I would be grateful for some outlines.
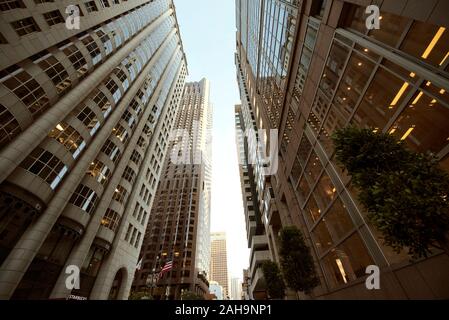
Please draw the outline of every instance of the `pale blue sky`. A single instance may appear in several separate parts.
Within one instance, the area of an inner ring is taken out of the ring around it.
[[[248,253],[244,218],[237,160],[237,152],[235,143],[234,120],[234,105],[240,101],[236,79],[236,71],[234,63],[235,41],[235,0],[175,0],[176,10],[187,60],[189,73],[188,81],[198,81],[204,77],[210,79],[211,91],[210,97],[214,107],[213,126],[213,164],[211,220],[211,231],[226,231],[227,238],[229,278],[234,277],[242,278],[242,269],[248,267]]]

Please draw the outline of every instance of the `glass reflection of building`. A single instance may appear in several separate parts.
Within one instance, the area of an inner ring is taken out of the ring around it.
[[[173,4],[170,0],[134,2],[101,1],[105,5],[100,11],[95,2],[75,1],[82,13],[79,30],[67,31],[63,17],[67,6],[61,1],[46,3],[39,1],[2,1],[0,44],[3,54],[0,64],[0,126],[2,134],[0,140],[0,299],[64,299],[72,295],[94,299],[127,299],[129,292],[161,168],[167,149],[168,127],[172,126],[185,80],[187,69]],[[71,265],[80,268],[80,289],[66,288],[66,267]],[[53,11],[41,13],[51,7]]]
[[[295,223],[310,237],[310,245],[313,250],[321,283],[314,293],[318,296],[344,298],[448,298],[449,293],[443,284],[449,281],[447,269],[448,257],[436,249],[427,259],[411,263],[404,252],[399,254],[382,244],[381,234],[365,219],[365,213],[357,201],[357,190],[351,185],[350,178],[336,165],[333,155],[333,147],[330,137],[336,129],[350,124],[392,134],[399,140],[403,140],[410,149],[421,152],[431,152],[439,159],[442,168],[449,170],[449,31],[449,19],[439,12],[447,7],[447,3],[438,0],[435,7],[423,4],[419,9],[407,3],[403,7],[386,4],[380,7],[380,29],[367,30],[365,24],[365,7],[353,4],[349,1],[299,1],[293,45],[294,50],[288,65],[285,87],[280,89],[283,99],[280,109],[280,164],[278,172],[270,181],[276,180],[275,194],[277,211],[269,214],[272,218],[278,215],[283,223]],[[256,119],[257,125],[269,123],[274,102],[267,108],[262,90],[250,92],[250,100],[254,102],[254,110],[265,109]],[[381,291],[369,291],[364,288],[365,268],[373,263],[381,268]],[[246,76],[246,83],[255,82],[258,89],[265,78]],[[238,51],[245,55],[242,42],[238,42]],[[409,281],[415,283],[415,289],[407,285]],[[272,228],[272,222],[268,221],[265,228]],[[435,270],[430,275],[422,270]],[[259,68],[264,58],[260,57]]]

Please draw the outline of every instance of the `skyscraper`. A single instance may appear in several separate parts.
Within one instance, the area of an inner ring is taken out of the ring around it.
[[[254,113],[250,108],[250,103],[246,96],[247,90],[240,65],[236,59],[238,70],[237,79],[240,87],[242,100],[240,105],[235,106],[236,141],[238,154],[240,179],[248,243],[247,244],[250,249],[249,272],[251,280],[248,290],[250,293],[250,299],[262,299],[266,298],[266,289],[262,271],[260,267],[263,261],[272,260],[265,229],[262,219],[261,214],[264,204],[260,195],[264,192],[265,183],[257,184],[258,181],[269,183],[269,177],[264,176],[263,167],[263,163],[257,150],[258,129],[255,123]]]
[[[145,291],[148,286],[152,288],[151,293],[157,299],[180,299],[183,291],[192,291],[198,294],[203,295],[209,292],[208,287],[210,248],[209,234],[210,230],[211,157],[212,105],[209,100],[209,82],[206,78],[198,82],[187,83],[184,90],[179,112],[176,119],[174,129],[169,142],[169,153],[162,169],[162,173],[141,252],[143,266],[140,271],[136,273],[133,288],[137,291]],[[157,280],[155,276],[169,261],[173,261],[173,268]]]
[[[227,258],[226,237],[226,233],[222,232],[213,232],[210,236],[211,249],[210,272],[210,279],[219,283],[223,288],[223,293],[224,299],[229,299],[229,293],[230,295],[229,286],[228,271]]]
[[[65,26],[66,7],[63,2],[29,1],[1,1],[0,103],[2,137],[0,144],[0,299],[62,299],[72,295],[94,299],[126,299],[130,289],[148,217],[166,153],[169,133],[174,124],[187,72],[187,67],[173,3],[169,1],[71,1],[81,13],[79,29]],[[80,270],[80,283],[66,281],[70,275],[75,275]]]
[[[272,259],[279,261],[277,250],[279,244],[278,233],[282,226],[294,224],[302,230],[313,255],[320,284],[313,292],[315,298],[448,298],[448,256],[437,249],[427,258],[412,262],[404,252],[398,254],[384,244],[380,232],[369,223],[364,210],[357,201],[357,190],[352,186],[350,178],[335,163],[333,145],[329,137],[337,128],[353,125],[391,134],[415,151],[432,152],[439,159],[442,168],[449,171],[449,101],[448,97],[449,83],[449,19],[443,13],[449,10],[447,1],[423,2],[385,0],[367,11],[372,13],[379,9],[379,28],[369,22],[373,17],[366,11],[373,1],[331,0],[236,0],[237,44],[236,64],[242,104],[247,101],[258,129],[278,129],[278,139],[267,138],[265,144],[279,144],[278,168],[276,172],[253,182],[260,188],[258,194],[263,204],[260,209]],[[366,268],[369,264],[380,267],[380,290],[368,290],[365,285]],[[249,286],[253,285],[255,272],[250,269]]]

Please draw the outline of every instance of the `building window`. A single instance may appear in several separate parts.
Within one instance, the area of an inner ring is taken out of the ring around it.
[[[99,10],[98,9],[95,3],[95,1],[89,1],[85,3],[85,6],[88,13],[94,12]]]
[[[111,172],[107,166],[105,164],[98,160],[94,160],[90,165],[86,173],[86,174],[91,176],[94,177],[96,181],[103,185],[106,183],[109,178],[111,174]]]
[[[323,263],[326,273],[326,277],[331,288],[346,284],[358,278],[366,276],[365,270],[367,266],[373,264],[373,261],[366,249],[358,233],[354,233],[353,235],[335,248],[331,249],[328,255],[323,259]]]
[[[135,171],[130,167],[128,165],[125,169],[123,174],[122,177],[126,180],[132,185],[135,179],[136,175]]]
[[[10,23],[20,37],[34,32],[38,32],[41,31],[41,30],[35,21],[32,17],[22,19]]]
[[[126,91],[129,86],[129,82],[127,78],[127,76],[123,70],[115,68],[115,74],[122,84],[124,90]]]
[[[123,187],[120,185],[118,185],[113,195],[113,199],[121,203],[125,203],[123,202],[126,201],[127,194],[127,190]]]
[[[0,10],[2,11],[6,11],[19,8],[26,8],[22,0],[4,0],[0,1]]]
[[[119,157],[121,152],[120,151],[119,147],[114,144],[111,140],[107,140],[103,147],[101,151],[107,155],[108,155],[110,159],[114,162],[116,162]]]
[[[134,150],[130,158],[131,162],[132,161],[138,166],[140,165],[141,159],[142,158],[140,154],[141,153],[139,153],[135,150]]]
[[[89,35],[81,40],[82,39],[80,39],[85,46],[89,53],[92,59],[93,65],[95,65],[99,62],[101,61],[101,52],[98,46],[93,38]]]
[[[109,0],[100,0],[100,5],[101,3],[102,8],[106,8],[110,7],[110,5],[108,1]]]
[[[68,169],[61,160],[54,155],[48,151],[47,151],[42,148],[38,147],[31,152],[31,153],[19,166],[25,169],[31,173],[37,175],[48,183],[52,189],[55,189],[64,176]]]
[[[105,118],[107,117],[112,109],[111,103],[109,101],[107,97],[102,91],[98,90],[97,91],[95,95],[92,99],[95,103],[101,110],[104,117]]]
[[[114,135],[123,143],[127,143],[126,142],[129,136],[127,130],[120,124],[113,128],[112,133]]]
[[[110,79],[106,81],[105,85],[106,87],[111,93],[114,101],[116,104],[121,97],[121,93],[117,84],[111,77]]]
[[[101,225],[115,232],[119,224],[121,216],[120,218],[120,216],[117,212],[111,209],[108,209],[103,217],[101,221]]]
[[[43,14],[44,17],[49,26],[52,26],[60,23],[64,23],[65,21],[59,10],[55,10]]]
[[[74,45],[70,45],[70,46],[63,49],[63,51],[69,59],[72,64],[74,68],[77,72],[77,77],[82,78],[87,73],[88,69],[87,63],[84,57],[77,47]]]
[[[65,90],[71,86],[71,82],[69,76],[67,72],[60,62],[52,55],[47,58],[36,62],[48,76],[52,81],[56,88],[59,94]]]
[[[128,109],[123,113],[122,118],[128,125],[131,129],[135,126],[136,122],[135,118]]]
[[[49,100],[44,91],[37,81],[32,78],[24,69],[19,69],[5,77],[1,80],[5,86],[15,94],[25,105],[35,118],[49,107]]]
[[[128,241],[130,237],[132,228],[132,224],[130,223],[129,223],[127,231],[125,235],[125,241]]]
[[[140,244],[141,233],[139,232],[138,234],[135,242],[134,245],[135,248],[138,248],[139,242]]]
[[[75,113],[79,112],[76,116],[76,118],[82,122],[86,127],[89,131],[91,136],[93,136],[100,126],[100,123],[94,111],[93,111],[87,106],[85,106],[80,112],[79,109],[75,109]]]
[[[7,108],[0,104],[0,148],[5,145],[21,132],[20,126],[18,122]]]
[[[95,207],[97,199],[97,195],[96,194],[93,190],[82,184],[80,184],[72,195],[69,201],[69,203],[73,204],[73,205],[77,206],[87,213],[90,214],[92,213]]]
[[[103,30],[99,29],[100,30],[96,30],[96,33],[99,38],[103,44],[106,55],[110,54],[112,51],[112,43],[110,38],[108,34],[106,34]]]
[[[48,136],[54,139],[60,143],[68,150],[72,153],[73,158],[76,159],[80,153],[84,148],[86,144],[82,136],[71,126],[64,122],[60,122],[56,127],[52,129]]]

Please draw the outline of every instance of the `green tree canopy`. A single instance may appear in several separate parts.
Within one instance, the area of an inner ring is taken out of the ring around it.
[[[266,282],[268,294],[270,298],[276,299],[280,299],[284,298],[285,294],[285,284],[282,277],[280,270],[276,262],[270,261],[264,261],[262,265],[262,269],[264,277]]]
[[[300,230],[294,226],[288,226],[281,229],[280,240],[280,252],[282,273],[289,287],[297,291],[302,291],[308,294],[319,284],[319,280],[316,274],[313,258]]]
[[[367,217],[376,228],[382,233],[385,243],[393,248],[398,252],[407,247],[410,255],[415,258],[429,255],[431,247],[437,244],[447,251],[447,232],[449,228],[449,179],[447,174],[439,168],[438,163],[432,155],[413,152],[407,149],[401,141],[397,142],[391,134],[381,133],[376,133],[369,129],[363,129],[352,127],[346,127],[335,132],[332,138],[335,146],[337,162],[351,175],[353,185],[360,191],[358,196],[360,203],[367,209]]]
[[[153,299],[149,293],[144,291],[134,291],[133,293],[132,291],[128,299],[131,300],[151,300]]]
[[[195,293],[191,291],[184,291],[181,296],[181,300],[204,300],[204,297]]]

